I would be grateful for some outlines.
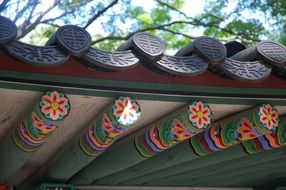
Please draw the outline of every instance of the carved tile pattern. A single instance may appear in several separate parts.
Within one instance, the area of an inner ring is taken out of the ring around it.
[[[26,63],[31,64],[42,66],[52,66],[60,64],[65,62],[69,57],[67,54],[56,47],[49,46],[45,47],[34,46],[27,44],[26,44],[19,42],[13,42],[5,46],[9,53],[22,61]]]
[[[91,39],[88,33],[83,29],[75,26],[69,25],[64,27],[58,30],[60,31],[57,34],[57,42],[66,50],[72,54],[77,55],[81,54],[89,49],[89,48],[91,44]]]
[[[222,44],[218,43],[218,41],[214,39],[210,38],[199,38],[197,44],[197,48],[199,48],[204,54],[213,59],[215,59],[219,58],[226,55],[223,53],[225,52],[224,47],[223,48]]]
[[[240,80],[247,81],[258,81],[266,79],[270,74],[271,72],[271,68],[266,67],[266,66],[258,61],[246,63],[247,62],[241,62],[230,59],[226,59],[224,64],[220,65],[222,69],[233,78]]]
[[[282,66],[286,65],[286,51],[285,47],[277,43],[269,41],[264,41],[266,42],[261,42],[259,46],[258,47],[258,51],[263,55],[267,57],[269,57],[270,61],[273,61],[277,63]]]
[[[134,55],[130,50],[126,51],[115,52],[111,53],[112,52],[107,52],[99,50],[92,48],[90,48],[88,52],[89,53],[84,54],[81,58],[87,61],[92,64],[94,64],[97,66],[101,66],[105,68],[119,70],[117,69],[126,68],[133,66],[139,62],[139,59],[134,56]]]
[[[197,56],[188,56],[184,57],[174,56],[164,55],[161,60],[157,61],[158,66],[162,69],[173,74],[180,74],[184,75],[188,74],[193,75],[199,74],[207,70],[208,66],[208,63],[204,60],[201,58]]]
[[[215,39],[208,37],[200,37],[202,38],[198,38],[195,43],[197,51],[199,51],[200,55],[209,60],[209,61],[216,62],[220,63],[223,62],[226,56],[226,49],[224,45],[219,41]]]
[[[16,37],[17,32],[17,28],[15,24],[11,21],[8,19],[4,17],[0,16],[0,43],[6,43],[11,41],[15,39]]]
[[[143,33],[139,33],[133,37],[133,39],[138,48],[150,56],[157,56],[163,53],[164,49],[164,48],[160,40],[155,37],[148,34]]]

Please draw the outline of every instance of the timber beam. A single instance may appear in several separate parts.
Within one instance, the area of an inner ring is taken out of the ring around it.
[[[1,170],[0,175],[0,183],[5,183],[9,182],[9,179],[18,172],[37,150],[43,145],[59,126],[58,123],[64,119],[69,113],[71,108],[70,103],[67,97],[62,93],[55,91],[49,91],[44,94],[34,108],[28,115],[25,119],[22,120],[20,124],[14,128],[8,137],[1,143],[0,148],[0,166]]]
[[[136,100],[128,97],[120,97],[116,99],[99,114],[93,120],[81,134],[74,138],[72,142],[54,157],[47,165],[30,177],[30,180],[25,180],[24,185],[32,185],[44,182],[62,183],[67,181],[73,175],[92,161],[103,152],[107,149],[135,123],[140,118],[141,110],[139,105]]]
[[[149,186],[162,184],[166,185],[170,185],[174,184],[179,181],[185,181],[181,183],[186,185],[186,181],[190,181],[190,178],[194,179],[196,175],[201,174],[205,172],[210,174],[210,170],[216,171],[221,169],[219,168],[227,168],[234,167],[240,168],[246,165],[257,156],[257,160],[252,163],[254,165],[259,162],[263,162],[270,161],[277,158],[284,158],[286,149],[285,148],[282,150],[277,148],[285,146],[286,126],[286,116],[282,116],[281,121],[280,120],[279,125],[273,133],[269,133],[254,139],[242,142],[243,149],[238,145],[228,148],[229,150],[225,151],[223,150],[206,156],[201,158],[192,160],[179,164],[160,170],[155,171],[146,175],[142,175],[138,177],[132,178],[120,183],[122,185],[145,185]],[[270,145],[266,148],[262,148],[262,144],[266,145],[266,143]],[[261,152],[263,153],[253,156],[247,154],[252,154],[259,153]],[[258,145],[259,149],[255,149],[253,145]],[[278,150],[267,151],[274,148]],[[187,184],[190,185],[195,185],[193,184]],[[259,138],[259,143],[257,142]]]
[[[197,101],[183,107],[175,112],[168,115],[152,123],[135,134],[135,136],[130,136],[117,143],[104,154],[103,154],[94,161],[79,172],[68,181],[69,183],[80,184],[90,184],[95,180],[119,171],[139,163],[159,153],[172,147],[180,142],[193,136],[205,130],[211,123],[212,117],[212,113],[208,105],[199,101]]]
[[[278,117],[278,113],[275,108],[269,105],[262,105],[214,122],[210,128],[190,139],[192,146],[192,148],[198,156],[195,156],[190,148],[189,144],[185,143],[185,150],[179,145],[175,147],[173,151],[169,151],[169,154],[162,154],[119,172],[95,181],[94,183],[100,185],[131,185],[144,183],[145,179],[150,180],[155,179],[151,172],[159,171],[165,168],[172,167],[172,171],[156,173],[158,176],[166,176],[175,171],[184,171],[187,166],[179,165],[183,167],[179,169],[175,165],[185,162],[193,160],[201,156],[223,149],[227,148],[235,144],[258,137],[271,132],[277,127],[279,119]],[[267,114],[273,114],[273,123],[268,126],[265,125],[266,121],[263,120]],[[182,152],[173,154],[177,148],[182,150]],[[175,154],[175,158],[166,161],[166,158],[174,156]],[[232,152],[231,158],[237,152]],[[203,152],[203,150],[207,150],[209,152]],[[222,143],[220,144],[214,144],[216,143]],[[245,155],[243,152],[241,155]]]

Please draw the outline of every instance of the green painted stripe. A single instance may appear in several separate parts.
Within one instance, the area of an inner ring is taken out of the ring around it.
[[[185,102],[199,99],[206,102],[211,103],[238,104],[254,104],[265,103],[265,102],[277,105],[286,105],[286,89],[258,88],[241,88],[225,87],[203,86],[185,85],[179,84],[157,83],[132,82],[128,81],[109,80],[95,79],[75,77],[43,74],[7,71],[0,71],[0,87],[4,88],[37,91],[41,91],[52,88],[58,90],[60,90],[68,94],[91,95],[110,97],[116,97],[119,95],[124,95],[131,96],[138,99],[172,101]]]

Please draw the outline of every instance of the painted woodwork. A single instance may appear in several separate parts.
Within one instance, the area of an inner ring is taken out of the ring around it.
[[[81,136],[79,141],[81,149],[88,155],[93,156],[98,155],[108,148],[111,144],[117,140],[120,135],[124,134],[127,128],[133,124],[140,118],[141,112],[139,104],[135,100],[128,97],[120,97],[114,101],[114,103],[103,111],[98,118],[94,120],[92,124],[87,128]]]
[[[191,139],[191,143],[192,147],[197,154],[202,156],[214,152],[227,148],[235,144],[245,141],[253,139],[272,132],[278,127],[279,119],[277,110],[272,106],[268,104],[263,104],[265,105],[258,106],[250,110],[241,113],[232,117],[228,118],[224,120],[213,123],[212,127],[204,132],[199,134]]]
[[[166,176],[170,175],[174,172],[181,172],[195,168],[197,162],[194,161],[199,157],[194,155],[190,148],[188,144],[180,144],[171,150],[170,150],[168,155],[163,153],[155,157],[149,159],[136,165],[98,180],[94,184],[101,185],[141,185],[144,181],[149,180],[155,179],[161,176]],[[212,125],[210,129],[207,129],[203,132],[191,138],[190,141],[193,142],[193,139],[197,139],[195,142],[201,147],[203,147],[198,150],[205,148],[205,144],[209,145],[205,141],[210,139],[211,137],[210,133],[215,134],[213,131],[221,131],[216,136],[224,137],[225,147],[226,149],[240,142],[251,138],[255,138],[255,135],[253,136],[249,133],[251,128],[244,127],[238,130],[237,134],[237,138],[229,138],[233,136],[235,123],[242,121],[246,122],[246,117],[257,118],[251,120],[254,124],[255,121],[260,119],[259,113],[265,111],[271,108],[269,115],[272,111],[273,117],[278,120],[278,114],[275,108],[269,107],[271,105],[263,105],[234,115],[221,120],[215,121]],[[260,129],[253,129],[256,130],[262,130],[261,135],[265,132],[272,132],[272,130],[268,130],[269,128],[274,129],[274,124],[272,128],[268,126],[268,128],[262,123],[260,123],[260,127],[255,124],[253,125]],[[246,154],[242,152],[239,147],[231,153],[234,155],[229,155],[224,159],[230,159],[234,156],[238,157]],[[245,129],[245,133],[239,135],[238,132],[244,131]],[[265,114],[260,114],[262,119],[264,119]],[[215,144],[211,148],[217,147]],[[237,154],[236,152],[240,152],[242,154]],[[276,124],[279,122],[275,122],[275,126]],[[222,126],[219,128],[216,126]],[[169,160],[168,157],[172,157]],[[216,151],[220,149],[217,148]]]
[[[285,160],[285,150],[281,152],[281,150],[277,149],[272,151],[266,151],[260,154],[251,155],[244,154],[244,156],[210,165],[206,167],[200,167],[196,169],[189,170],[182,172],[179,171],[175,174],[170,175],[166,176],[157,176],[156,179],[152,179],[148,181],[146,181],[141,185],[148,186],[199,186],[203,185],[203,184],[207,186],[211,185],[216,186],[220,185],[227,186],[235,186],[238,181],[251,180],[251,178],[247,179],[245,178],[249,173],[253,172],[253,173],[265,170],[268,170],[268,174],[274,173],[275,169],[277,169],[277,166],[285,166],[285,161],[283,164],[283,160]],[[240,150],[242,153],[243,151],[241,148]],[[260,177],[261,179],[260,175],[254,175]],[[253,180],[256,177],[252,177]]]
[[[252,155],[248,155],[243,151],[239,145],[234,145],[236,146],[231,147],[226,150],[217,152],[214,154],[207,155],[203,160],[202,158],[193,160],[189,162],[183,163],[179,165],[152,173],[138,178],[132,178],[120,184],[121,185],[128,185],[165,186],[169,185],[174,186],[195,186],[199,185],[200,186],[208,184],[213,185],[223,184],[224,179],[218,179],[211,181],[211,179],[218,178],[225,178],[232,174],[236,174],[237,171],[247,173],[246,170],[250,167],[260,163],[262,166],[256,166],[256,169],[249,170],[252,172],[255,171],[257,174],[257,170],[259,169],[268,167],[268,175],[272,177],[271,173],[276,170],[269,170],[273,165],[274,160],[277,160],[277,166],[283,164],[285,159],[285,153],[286,149],[274,149],[269,151],[265,151],[259,154]],[[228,185],[243,178],[243,174],[238,177],[230,177],[229,180],[225,180],[225,184],[229,181]],[[259,175],[253,175],[249,180],[253,179],[253,176],[261,176]],[[105,185],[112,185],[109,183],[105,183]],[[220,171],[220,174],[216,173]],[[225,175],[226,172],[229,175]],[[197,181],[200,184],[196,184]],[[232,184],[233,187],[236,184]],[[266,179],[262,177],[261,179]]]
[[[178,143],[191,137],[201,132],[208,127],[211,123],[212,114],[210,109],[206,103],[199,101],[185,107],[169,116],[156,122],[151,124],[149,129],[140,134],[137,134],[134,141],[136,147],[140,154],[146,158],[151,157],[173,146]]]
[[[25,119],[21,121],[19,125],[13,129],[11,133],[1,145],[0,150],[1,157],[0,160],[0,165],[3,170],[0,173],[0,182],[4,182],[14,175],[28,160],[41,146],[45,144],[49,137],[54,133],[56,129],[60,127],[59,123],[67,117],[71,109],[70,103],[67,97],[62,93],[55,91],[47,91],[41,98],[34,108],[28,115]]]
[[[283,147],[281,146],[286,146],[286,116],[284,116],[281,120],[278,127],[277,128],[274,132],[267,134],[264,135],[249,141],[242,142],[242,146],[246,152],[250,154],[255,154],[264,151],[270,150],[276,148]]]
[[[48,183],[44,183],[40,185],[37,189],[42,190],[75,190],[75,185],[71,184],[58,184]]]
[[[84,167],[94,160],[98,156],[107,149],[135,123],[140,118],[141,110],[137,101],[128,97],[120,97],[115,100],[95,117],[89,126],[87,126],[83,132],[79,136],[75,137],[73,141],[61,151],[44,167],[33,175],[33,177],[25,181],[26,185],[36,184],[47,181],[58,183],[66,182],[71,177]]]
[[[202,131],[210,125],[212,117],[211,111],[207,104],[200,101],[196,101],[191,104],[187,105],[173,113],[170,114],[152,123],[133,135],[120,141],[110,148],[108,154],[103,154],[72,177],[68,182],[78,184],[90,184],[95,180],[119,171],[132,166],[141,162],[152,156],[170,148],[176,144]],[[104,163],[108,163],[109,169],[106,168]],[[116,156],[117,160],[113,160]],[[95,173],[92,171],[98,171]]]

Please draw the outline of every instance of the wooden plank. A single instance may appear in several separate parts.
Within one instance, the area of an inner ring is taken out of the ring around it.
[[[207,186],[217,186],[222,184],[224,186],[247,186],[251,185],[252,186],[256,186],[258,185],[260,180],[270,183],[277,177],[285,177],[285,167],[286,169],[285,155],[284,158],[280,159],[276,159],[259,164],[254,165],[240,168],[234,168],[231,170],[224,171],[229,175],[225,175],[223,172],[217,173],[211,176],[207,176],[210,178],[208,180],[204,179],[195,183],[197,185],[201,184],[205,184]]]
[[[189,171],[159,179],[160,180],[154,180],[150,182],[145,183],[144,185],[148,185],[153,186],[163,185],[168,186],[168,185],[175,186],[188,186],[192,185],[196,186],[202,184],[208,184],[213,185],[216,181],[215,185],[223,185],[225,181],[217,180],[213,180],[211,184],[212,178],[221,178],[225,179],[232,174],[236,174],[235,170],[241,171],[250,168],[254,170],[254,171],[265,164],[266,162],[271,163],[277,159],[283,160],[285,157],[286,148],[282,148],[264,152],[259,154],[252,155],[248,155],[244,157],[214,165],[194,170],[189,170]],[[233,183],[234,179],[230,178],[228,179]],[[257,164],[260,167],[255,168]],[[277,166],[281,165],[281,163],[278,163]]]
[[[145,161],[127,169],[111,175],[105,177],[96,181],[96,184],[103,185],[140,185],[146,181],[163,177],[171,174],[176,171],[181,171],[181,172],[202,167],[207,166],[221,162],[239,157],[238,153],[242,156],[247,155],[242,151],[240,146],[235,146],[230,148],[227,152],[224,150],[214,153],[204,157],[201,157],[195,154],[191,148],[188,141],[184,141],[171,149]],[[117,176],[121,176],[118,181]],[[153,168],[149,167],[153,165]],[[121,180],[126,179],[127,180]]]
[[[166,168],[195,159],[199,159],[199,156],[195,154],[191,148],[190,149],[189,141],[185,141],[181,143],[180,143],[174,147],[159,154],[138,164],[128,168],[116,173],[110,175],[96,181],[96,184],[105,185],[114,185],[123,184],[125,184],[120,182],[122,182],[129,179],[133,179],[138,176],[141,176],[147,174]]]
[[[145,175],[135,178],[127,180],[119,184],[122,185],[143,185],[148,184],[153,185],[157,185],[161,183],[172,182],[180,181],[180,179],[185,177],[192,176],[192,174],[196,175],[196,172],[200,174],[203,169],[206,169],[220,165],[224,166],[224,162],[232,162],[233,160],[237,160],[242,159],[249,156],[242,149],[239,144],[230,148],[211,154],[207,156],[203,157],[180,164],[161,170]],[[281,155],[280,151],[275,150],[273,154],[276,155]],[[272,154],[268,157],[272,158]]]

